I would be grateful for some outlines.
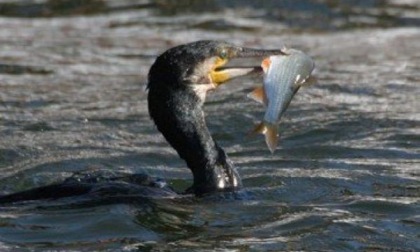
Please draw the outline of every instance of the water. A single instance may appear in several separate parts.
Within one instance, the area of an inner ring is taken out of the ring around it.
[[[145,199],[135,193],[107,196],[96,194],[58,200],[38,201],[0,207],[0,246],[2,250],[92,250],[189,251],[193,250],[262,251],[317,250],[340,251],[419,251],[420,147],[420,31],[419,27],[420,1],[255,1],[59,1],[1,1],[0,6],[0,185],[1,193],[10,193],[62,181],[75,173],[113,172],[120,174],[144,173],[164,178],[178,191],[185,190],[191,183],[190,172],[157,131],[148,116],[144,86],[148,70],[157,54],[174,45],[200,39],[219,39],[246,46],[261,48],[277,48],[284,44],[306,51],[315,59],[319,85],[299,90],[282,121],[280,147],[273,156],[268,151],[262,136],[246,137],[249,130],[262,118],[264,108],[246,98],[246,93],[261,82],[259,78],[235,80],[210,95],[205,109],[210,130],[235,162],[242,177],[245,189],[239,196],[221,195],[200,199],[189,197],[154,199]]]

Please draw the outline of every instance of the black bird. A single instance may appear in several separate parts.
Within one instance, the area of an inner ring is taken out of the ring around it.
[[[271,55],[284,54],[281,50],[264,50],[239,47],[225,42],[215,41],[198,41],[171,48],[159,56],[151,67],[148,76],[148,107],[150,115],[158,129],[191,170],[194,178],[193,185],[186,191],[199,196],[208,193],[220,191],[233,191],[241,187],[241,180],[235,168],[224,151],[213,139],[206,125],[204,113],[202,108],[207,92],[214,89],[232,78],[262,72],[261,66],[249,67],[226,67],[227,62],[234,58],[256,57],[261,58]],[[170,188],[164,183],[155,181],[148,176],[140,175],[109,176],[105,179],[97,178],[89,174],[81,178],[70,178],[61,183],[50,185],[8,195],[0,196],[0,204],[22,201],[68,197],[93,193],[110,194],[114,195],[119,193],[123,194],[137,190],[136,194],[146,197],[174,195]]]
[[[262,50],[239,47],[225,42],[213,41],[198,41],[169,49],[157,58],[150,70],[148,78],[148,102],[149,112],[157,127],[172,147],[176,149],[180,157],[186,161],[187,165],[192,171],[194,179],[193,185],[189,190],[198,195],[223,190],[232,190],[241,186],[241,180],[236,170],[224,151],[213,139],[206,125],[202,106],[205,100],[207,91],[214,89],[221,84],[233,78],[262,71],[261,67],[233,68],[225,68],[225,64],[232,58],[254,57],[261,57],[277,54],[282,54],[282,50]]]

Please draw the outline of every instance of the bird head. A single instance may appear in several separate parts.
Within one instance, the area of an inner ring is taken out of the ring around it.
[[[230,60],[238,58],[263,58],[271,55],[284,54],[282,50],[266,50],[249,48],[236,46],[226,42],[206,40],[204,41],[199,41],[174,47],[168,50],[158,57],[152,66],[149,73],[149,89],[154,87],[150,85],[169,85],[173,88],[179,87],[192,89],[203,102],[207,91],[212,90],[224,83],[234,78],[255,73],[261,73],[263,69],[259,66],[243,67],[230,67],[226,66]],[[160,80],[153,80],[156,76]]]
[[[159,56],[151,67],[148,77],[148,106],[150,115],[158,129],[170,144],[186,162],[193,174],[194,180],[192,190],[197,195],[217,191],[234,190],[241,186],[240,178],[232,164],[223,150],[213,139],[206,125],[204,113],[201,106],[204,102],[207,92],[234,78],[254,73],[260,73],[264,70],[259,66],[245,67],[229,67],[228,63],[231,59],[252,57],[263,58],[271,55],[284,54],[281,50],[264,50],[239,47],[225,42],[213,41],[199,41],[170,48]]]

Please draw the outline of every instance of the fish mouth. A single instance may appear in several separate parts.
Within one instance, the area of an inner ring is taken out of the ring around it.
[[[241,47],[235,47],[231,48],[230,55],[229,59],[221,60],[216,63],[210,74],[210,77],[215,85],[218,86],[228,81],[238,77],[247,76],[253,74],[260,74],[263,72],[263,68],[260,65],[256,66],[243,66],[231,65],[231,61],[237,62],[238,61],[242,62],[245,59],[250,58],[259,59],[259,65],[263,58],[274,55],[286,55],[286,53],[282,50],[275,49],[271,50],[257,49]]]

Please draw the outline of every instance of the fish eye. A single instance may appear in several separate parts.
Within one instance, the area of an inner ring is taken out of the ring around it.
[[[220,51],[219,56],[221,59],[227,59],[228,57],[228,53],[226,49],[224,49]]]

